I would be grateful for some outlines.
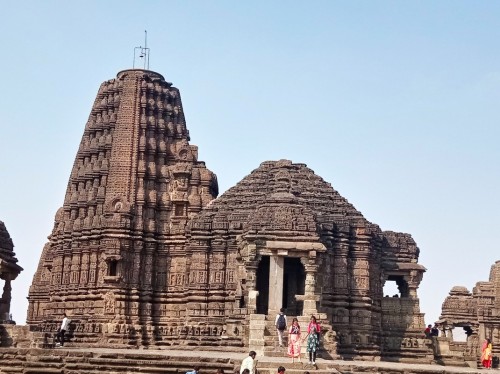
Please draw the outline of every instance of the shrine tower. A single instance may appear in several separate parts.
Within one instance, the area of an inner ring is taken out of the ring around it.
[[[217,177],[198,158],[198,148],[190,144],[179,90],[157,73],[147,70],[133,69],[119,72],[116,78],[101,84],[82,137],[69,180],[63,206],[56,212],[54,228],[43,251],[29,294],[28,325],[39,327],[59,318],[64,311],[74,320],[86,325],[81,333],[101,333],[102,323],[113,322],[121,327],[116,329],[118,335],[130,334],[131,329],[139,333],[143,326],[151,326],[158,307],[165,299],[167,261],[178,251],[182,251],[185,240],[185,226],[189,218],[218,195]]]

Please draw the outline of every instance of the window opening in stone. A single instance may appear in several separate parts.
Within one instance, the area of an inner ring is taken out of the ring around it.
[[[468,336],[466,331],[466,327],[460,327],[456,326],[455,328],[454,326],[450,332],[452,339],[455,342],[467,342],[467,340]],[[469,329],[471,328],[467,326]],[[469,332],[472,333],[472,331]]]
[[[284,261],[283,297],[282,304],[285,309],[287,314],[291,316],[298,316],[302,315],[303,307],[303,301],[296,301],[296,295],[304,295],[305,291],[305,274],[304,267],[298,258],[290,258],[286,257]]]
[[[383,291],[384,297],[404,297],[402,298],[408,297],[408,287],[407,283],[402,276],[396,275],[389,276],[384,285]]]
[[[257,283],[256,281],[257,290],[259,293],[257,297],[257,314],[268,314],[269,298],[269,278],[270,264],[270,260],[269,256],[262,256],[258,266],[257,273]]]
[[[116,276],[117,274],[117,260],[110,260],[109,263],[109,270],[108,275],[111,276]]]

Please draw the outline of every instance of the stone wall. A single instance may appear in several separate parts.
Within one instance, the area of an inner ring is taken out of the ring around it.
[[[447,340],[449,344],[453,344],[454,340],[453,332],[457,329],[463,329],[467,337],[466,343],[457,346],[457,350],[467,362],[471,362],[475,361],[478,362],[481,354],[481,346],[483,341],[488,337],[492,341],[495,366],[497,365],[500,355],[500,322],[498,318],[500,314],[500,261],[496,261],[491,267],[488,281],[481,281],[477,282],[471,293],[465,286],[454,286],[442,304],[442,312],[437,324],[441,332],[441,338]]]

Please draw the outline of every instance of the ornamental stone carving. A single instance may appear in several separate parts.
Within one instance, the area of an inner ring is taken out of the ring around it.
[[[157,73],[136,69],[119,72],[117,77],[102,84],[97,94],[74,162],[63,205],[56,214],[53,232],[42,253],[29,295],[28,324],[43,331],[55,331],[62,313],[66,312],[74,322],[75,344],[139,346],[212,345],[251,348],[253,343],[267,344],[262,323],[273,320],[275,311],[281,307],[304,323],[315,313],[322,325],[323,348],[332,357],[380,359],[427,359],[430,351],[422,344],[423,319],[416,292],[426,268],[418,264],[419,249],[409,234],[384,231],[369,221],[329,184],[305,165],[288,160],[266,161],[218,198],[217,178],[198,158],[198,148],[190,144],[179,90]],[[400,290],[399,298],[384,298],[384,283],[395,281]]]

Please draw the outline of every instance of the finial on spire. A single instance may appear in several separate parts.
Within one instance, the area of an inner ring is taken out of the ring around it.
[[[143,59],[143,69],[148,70],[149,70],[149,62],[150,50],[147,46],[147,30],[144,31],[145,35],[145,43],[143,48],[143,46],[135,47],[134,50],[133,68],[135,69],[135,64],[137,56],[137,52],[139,51],[138,56],[138,58]]]

